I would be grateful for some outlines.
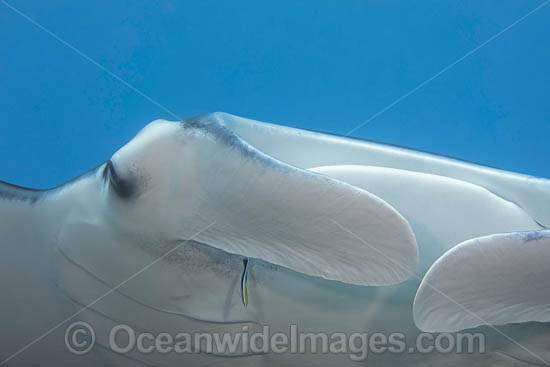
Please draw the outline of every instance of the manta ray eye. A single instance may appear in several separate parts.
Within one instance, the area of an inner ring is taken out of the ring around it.
[[[136,186],[133,179],[123,178],[117,173],[113,163],[109,161],[106,166],[103,176],[113,190],[120,198],[127,199],[131,198],[135,194],[136,190]]]

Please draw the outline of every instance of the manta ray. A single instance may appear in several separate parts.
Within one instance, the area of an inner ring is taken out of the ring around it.
[[[518,174],[405,148],[256,121],[224,113],[215,113],[179,121],[153,121],[102,165],[58,187],[39,191],[0,182],[0,288],[2,296],[0,363],[7,366],[34,365],[129,366],[395,366],[536,366],[550,364],[550,209],[550,180]],[[372,333],[402,332],[408,342],[424,332],[456,334],[465,330],[485,335],[486,350],[469,353],[373,353],[358,361],[343,353],[248,351],[210,350],[203,345],[194,345],[198,353],[116,353],[110,349],[109,330],[118,325],[126,325],[139,332],[175,334],[179,332],[230,333],[259,330],[267,325],[273,331],[287,332],[292,325],[307,332]],[[69,352],[64,343],[65,326],[76,320],[85,321],[95,329],[95,348],[84,356]]]

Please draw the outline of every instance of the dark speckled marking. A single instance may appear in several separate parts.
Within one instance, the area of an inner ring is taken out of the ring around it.
[[[215,114],[208,114],[187,119],[181,122],[184,129],[194,130],[202,132],[213,138],[218,142],[232,149],[236,149],[245,157],[251,159],[260,161],[262,164],[267,165],[273,168],[282,169],[289,169],[291,166],[279,161],[260,151],[249,144],[235,133],[219,122]]]
[[[193,273],[208,272],[213,273],[222,278],[231,279],[242,274],[244,256],[230,253],[204,243],[189,240],[183,245],[175,251],[170,252],[175,247],[181,245],[181,241],[160,241],[153,243],[135,241],[136,245],[154,258],[158,258],[169,252],[170,254],[162,260]],[[266,262],[260,259],[254,259],[253,265],[255,270],[254,276],[257,280],[262,281],[271,277],[273,273],[280,271],[280,267],[276,265]]]
[[[532,241],[537,241],[541,239],[548,238],[550,238],[550,230],[539,230],[541,231],[536,231],[518,232],[518,233],[522,238],[524,240],[524,244]]]
[[[14,185],[1,181],[0,182],[0,199],[9,200],[23,201],[32,204],[36,203],[44,194],[48,190],[40,190],[30,189]]]
[[[313,176],[320,180],[332,182],[337,181],[325,175],[314,172],[301,169],[279,160],[259,150],[247,142],[234,132],[220,122],[220,115],[216,113],[212,113],[187,119],[182,121],[182,127],[186,130],[195,130],[203,133],[211,137],[221,144],[238,151],[246,158],[257,161],[259,163],[272,169],[285,173],[293,172]]]

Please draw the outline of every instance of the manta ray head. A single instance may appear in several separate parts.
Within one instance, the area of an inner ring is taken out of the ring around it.
[[[224,244],[238,242],[228,228],[241,226],[226,221],[244,195],[239,189],[242,183],[230,177],[258,157],[250,157],[253,148],[219,123],[214,115],[178,122],[159,120],[147,125],[93,174],[75,182],[67,191],[73,202],[73,209],[58,233],[57,248],[60,254],[58,265],[62,287],[74,299],[85,305],[79,283],[74,280],[81,271],[109,287],[123,284],[116,292],[126,295],[155,310],[165,310],[200,320],[224,321],[241,319],[240,296],[233,291],[243,270],[242,259],[238,249],[227,249]],[[231,314],[233,297],[237,303],[235,315]],[[85,198],[82,205],[74,204],[76,198]]]
[[[159,120],[152,122],[145,127],[129,142],[116,152],[103,168],[103,177],[106,189],[106,198],[107,212],[115,214],[121,224],[134,227],[133,231],[152,233],[163,238],[174,239],[187,238],[191,232],[200,230],[200,225],[206,226],[216,220],[206,216],[197,221],[197,214],[205,212],[200,210],[206,202],[215,198],[200,196],[207,191],[210,184],[207,179],[224,180],[231,171],[223,167],[216,167],[214,163],[221,154],[240,154],[244,151],[251,150],[239,137],[220,124],[213,115],[177,122]],[[194,223],[193,228],[189,228],[190,221]],[[223,199],[218,201],[223,205]]]
[[[178,122],[156,121],[149,124],[134,138],[113,155],[103,167],[103,212],[107,223],[124,233],[156,241],[182,241],[191,239],[242,257],[256,258],[306,274],[361,285],[382,285],[399,283],[411,277],[418,260],[418,249],[410,226],[400,214],[383,200],[363,190],[327,176],[292,166],[260,151],[231,130],[223,114],[215,113]]]

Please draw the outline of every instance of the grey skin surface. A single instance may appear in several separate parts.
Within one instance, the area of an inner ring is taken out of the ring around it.
[[[43,192],[32,191],[5,184],[0,184],[0,290],[2,297],[0,317],[1,333],[0,360],[7,366],[43,366],[66,365],[93,366],[208,366],[212,365],[235,366],[393,366],[398,364],[413,366],[518,366],[541,365],[550,360],[550,330],[547,323],[534,322],[493,327],[485,326],[466,331],[485,334],[486,348],[485,353],[409,353],[409,347],[415,347],[415,339],[421,331],[415,326],[412,315],[412,305],[416,291],[427,268],[423,266],[408,280],[400,284],[382,287],[353,285],[306,275],[257,259],[251,259],[247,285],[250,297],[248,307],[243,307],[240,290],[243,256],[225,252],[206,243],[158,237],[145,237],[132,232],[115,231],[116,218],[96,218],[104,204],[112,202],[105,190],[106,163],[62,187]],[[287,332],[294,323],[300,331],[335,333],[401,333],[406,337],[407,349],[400,353],[369,353],[366,359],[356,362],[347,354],[295,353],[209,353],[201,349],[201,353],[179,354],[141,353],[134,351],[120,356],[109,349],[108,331],[117,324],[125,324],[141,332],[213,332],[231,333],[246,328],[254,332],[269,324],[272,332]],[[95,328],[97,345],[85,356],[75,356],[65,346],[65,329],[74,321],[86,321]],[[430,244],[429,232],[411,221],[418,243]],[[509,186],[501,176],[494,180],[510,194],[520,179],[514,176]],[[289,151],[264,144],[262,150],[276,157],[288,155]],[[420,259],[422,264],[430,264],[446,251],[442,248]],[[243,131],[242,136],[249,134],[255,145],[262,144],[255,131]],[[151,267],[136,275],[141,268],[133,265],[154,263]],[[311,162],[301,162],[310,167],[322,165]],[[398,149],[399,161],[403,162],[402,151]],[[529,195],[520,196],[527,202],[531,200]],[[207,117],[219,119],[219,114]],[[493,171],[483,177],[492,177]],[[237,123],[229,121],[226,126]]]

